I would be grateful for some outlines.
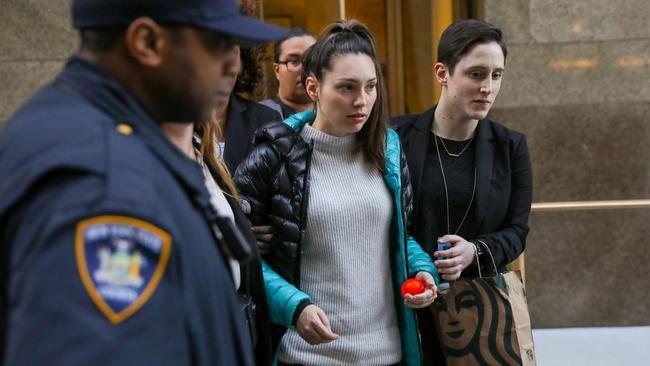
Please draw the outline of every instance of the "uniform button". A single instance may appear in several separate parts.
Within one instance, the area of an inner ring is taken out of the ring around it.
[[[122,134],[125,135],[131,135],[133,131],[133,129],[130,125],[122,123],[117,125],[117,131]]]

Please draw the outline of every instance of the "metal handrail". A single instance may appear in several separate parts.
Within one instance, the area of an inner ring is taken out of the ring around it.
[[[542,212],[563,211],[586,210],[613,209],[638,208],[646,208],[650,207],[650,199],[638,199],[636,200],[618,200],[596,201],[577,201],[555,202],[551,202],[533,203],[531,207],[531,212]]]
[[[531,206],[531,212],[550,212],[567,211],[590,210],[620,209],[635,208],[650,208],[650,199],[638,199],[636,200],[613,200],[591,201],[577,201],[551,202],[533,203]],[[512,270],[518,270],[522,273],[522,278],[525,284],[525,252],[508,266]]]

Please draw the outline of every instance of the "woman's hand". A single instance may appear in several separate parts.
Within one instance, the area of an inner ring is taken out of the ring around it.
[[[332,342],[340,337],[332,332],[329,321],[323,310],[314,304],[310,304],[303,309],[298,318],[296,324],[296,330],[301,337],[310,344],[313,345]]]
[[[263,225],[259,226],[253,226],[251,228],[257,239],[258,248],[261,255],[269,254],[271,250],[270,243],[273,237],[272,228],[270,225]]]
[[[425,285],[425,290],[423,293],[416,295],[406,294],[403,296],[405,305],[411,308],[423,308],[428,306],[433,303],[437,296],[437,288],[433,277],[430,273],[426,272],[418,272],[415,277],[423,281]]]
[[[442,251],[437,251],[434,253],[434,257],[439,258],[446,258],[444,259],[436,260],[434,263],[437,268],[441,278],[447,281],[452,281],[459,278],[463,270],[473,263],[475,256],[476,248],[474,244],[457,235],[446,235],[438,239],[439,243],[449,242],[447,243],[452,243],[452,248]]]

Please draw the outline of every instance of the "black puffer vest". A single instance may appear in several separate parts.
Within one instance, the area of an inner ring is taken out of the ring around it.
[[[262,257],[281,276],[291,283],[297,285],[299,278],[299,250],[305,227],[308,192],[308,178],[312,146],[303,140],[298,133],[283,122],[268,124],[256,131],[253,144],[254,148],[250,155],[241,163],[236,172],[234,179],[240,193],[243,211],[247,214],[253,225],[271,225],[273,230],[272,252]],[[262,173],[264,175],[251,175],[246,172]],[[260,196],[268,199],[264,202],[260,201]]]
[[[234,179],[240,194],[242,207],[253,225],[271,225],[273,233],[271,253],[261,256],[282,278],[299,288],[300,247],[306,226],[309,191],[309,172],[312,148],[311,144],[303,140],[299,133],[283,122],[267,124],[256,131],[253,143],[254,148],[251,153],[238,167]],[[400,174],[403,217],[405,221],[403,226],[408,227],[412,210],[412,191],[405,156],[400,153],[401,169]],[[259,200],[266,197],[266,201]]]

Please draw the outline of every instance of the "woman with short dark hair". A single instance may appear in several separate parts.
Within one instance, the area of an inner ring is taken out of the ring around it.
[[[426,252],[434,258],[442,281],[452,281],[462,276],[476,276],[476,253],[481,264],[490,261],[484,255],[484,244],[489,249],[500,272],[522,253],[525,247],[532,196],[532,171],[525,136],[487,118],[488,113],[499,92],[504,73],[507,51],[500,29],[486,22],[474,20],[458,20],[448,27],[441,36],[435,72],[436,79],[442,86],[442,92],[437,105],[421,114],[395,118],[393,122],[400,137],[412,173],[415,208],[413,220],[413,234]],[[445,364],[429,309],[418,312],[425,365]],[[437,244],[450,243],[451,249],[439,250]]]

